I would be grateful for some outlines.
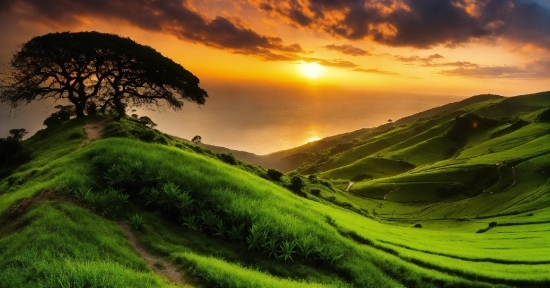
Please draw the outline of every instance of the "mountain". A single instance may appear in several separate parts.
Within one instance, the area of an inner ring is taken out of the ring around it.
[[[307,152],[309,158],[292,173],[285,175],[238,160],[234,155],[212,151],[126,119],[116,122],[105,116],[69,120],[57,127],[42,130],[20,144],[25,157],[12,157],[0,181],[0,287],[366,287],[548,287],[550,283],[550,262],[548,258],[550,211],[550,119],[550,92],[506,98],[487,96],[375,128],[339,135],[319,143],[274,154],[282,158]]]

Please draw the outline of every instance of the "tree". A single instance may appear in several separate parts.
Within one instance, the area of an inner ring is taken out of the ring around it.
[[[74,107],[70,105],[56,105],[55,108],[60,110],[59,111],[52,113],[49,117],[44,120],[43,125],[47,126],[47,128],[51,128],[56,126],[71,119],[71,117],[75,115]]]
[[[198,144],[196,143],[201,143],[202,139],[202,137],[198,135],[197,135],[193,137],[191,141],[193,141],[191,142]]]
[[[392,119],[387,119],[389,120],[386,122],[391,123],[394,121]]]
[[[150,128],[153,128],[157,126],[157,124],[153,122],[151,118],[147,116],[142,116],[137,119],[138,123],[139,123]],[[137,115],[136,116],[137,118]]]
[[[19,52],[14,55],[10,63],[12,69],[9,75],[3,78],[0,87],[0,102],[8,103],[14,108],[39,100],[50,98],[57,100],[66,99],[72,103],[78,118],[85,116],[86,104],[92,102],[101,106],[101,112],[112,107],[118,114],[119,118],[125,115],[125,108],[131,106],[159,106],[163,101],[175,110],[183,107],[183,99],[201,105],[205,103],[206,91],[199,87],[199,79],[180,65],[149,47],[141,45],[128,38],[123,38],[116,35],[96,32],[80,32],[76,33],[65,32],[61,33],[52,33],[36,37],[24,44]]]
[[[18,129],[13,129],[9,130],[11,137],[18,141],[21,141],[23,137],[27,134],[28,134],[28,131],[26,129],[22,128]]]

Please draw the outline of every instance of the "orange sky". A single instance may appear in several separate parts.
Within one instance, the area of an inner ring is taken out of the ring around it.
[[[385,1],[317,0],[284,1],[268,0],[194,0],[124,1],[120,0],[74,1],[5,0],[0,5],[0,63],[7,63],[20,44],[24,43],[33,37],[51,32],[92,30],[113,33],[131,38],[137,42],[150,46],[179,63],[199,77],[205,87],[226,83],[232,83],[245,89],[253,82],[286,87],[292,91],[292,87],[311,87],[319,95],[347,89],[359,95],[409,93],[468,97],[475,94],[490,93],[508,96],[550,90],[550,1],[520,0],[389,0]],[[304,63],[316,63],[320,70],[311,72],[319,75],[314,79],[304,73]]]

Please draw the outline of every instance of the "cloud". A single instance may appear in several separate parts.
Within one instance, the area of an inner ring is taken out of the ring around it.
[[[524,44],[533,44],[546,49],[550,48],[550,10],[534,1],[520,0],[345,0],[243,0],[255,5],[269,15],[283,19],[292,25],[326,33],[335,37],[354,40],[367,39],[390,46],[405,46],[421,48],[427,48],[437,45],[455,46],[476,39],[493,39],[502,38]]]
[[[350,45],[336,45],[333,44],[324,46],[323,47],[329,50],[338,51],[344,54],[354,56],[366,56],[371,55],[371,53],[358,47],[357,47]]]
[[[333,59],[331,60],[319,58],[309,57],[304,57],[299,60],[301,60],[307,62],[316,62],[320,65],[327,67],[340,68],[353,68],[358,66],[358,65],[352,62],[344,60],[337,59]]]
[[[528,79],[545,79],[550,78],[550,59],[540,59],[523,66],[484,66],[476,65],[468,67],[469,66],[464,66],[453,69],[439,71],[441,74],[449,76],[455,76],[479,78],[505,78]]]
[[[95,17],[122,22],[150,31],[171,34],[183,40],[199,43],[215,48],[228,50],[234,53],[252,55],[268,60],[292,60],[298,58],[304,51],[299,44],[285,44],[282,38],[260,34],[250,28],[222,16],[208,18],[194,9],[189,1],[173,0],[161,0],[157,1],[141,0],[129,1],[117,0],[98,0],[94,1],[80,0],[61,0],[57,1],[29,0],[3,0],[0,6],[0,10],[20,14],[19,16],[31,21],[41,22],[60,27],[73,27],[83,22],[86,18]]]
[[[395,72],[378,69],[374,68],[375,69],[356,68],[351,71],[373,74],[388,75],[399,75],[399,74]]]
[[[419,65],[425,67],[464,67],[462,68],[469,67],[476,67],[480,65],[471,62],[465,61],[441,62],[445,57],[439,54],[433,54],[426,57],[421,57],[416,55],[407,57],[398,55],[390,56],[395,60],[401,62],[406,63],[406,65]]]

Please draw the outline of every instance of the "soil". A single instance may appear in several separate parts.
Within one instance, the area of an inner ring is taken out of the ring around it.
[[[163,275],[173,283],[177,283],[184,284],[183,287],[191,287],[184,279],[181,272],[178,272],[173,264],[159,257],[153,255],[148,252],[138,241],[136,237],[130,227],[125,223],[119,223],[119,225],[125,232],[127,236],[130,243],[134,249],[142,258],[146,260],[147,265],[153,270],[159,274]]]
[[[106,120],[104,120],[99,122],[93,123],[88,123],[83,126],[83,128],[87,136],[87,137],[80,146],[79,148],[81,148],[86,145],[95,140],[100,138],[103,131],[104,125],[105,127]]]

